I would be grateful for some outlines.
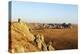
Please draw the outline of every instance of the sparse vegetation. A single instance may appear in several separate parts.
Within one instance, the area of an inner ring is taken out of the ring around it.
[[[18,19],[18,22],[9,22],[9,37],[10,35],[9,42],[9,52],[13,52],[11,53],[16,52],[28,52],[43,51],[49,51],[54,50],[52,51],[56,50],[69,49],[77,49],[78,47],[77,43],[78,41],[77,34],[78,36],[77,32],[78,33],[77,29],[77,25],[69,24],[71,23],[67,24],[62,23],[64,24],[55,24],[59,27],[56,27],[54,30],[53,26],[54,28],[54,24],[44,24],[34,23],[30,23],[20,22],[20,19]],[[68,27],[66,28],[67,27],[63,28],[60,27],[64,25],[67,26],[71,26],[72,28]],[[48,27],[52,25],[53,27]],[[46,27],[47,25],[47,29]]]

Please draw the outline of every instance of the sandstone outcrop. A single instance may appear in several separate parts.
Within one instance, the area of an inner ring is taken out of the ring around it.
[[[48,47],[44,40],[44,38],[43,34],[38,34],[34,35],[28,30],[30,29],[26,23],[22,22],[18,21],[20,22],[11,22],[10,29],[9,30],[10,36],[11,38],[9,40],[10,44],[9,42],[10,49],[9,47],[9,52],[13,52],[11,53],[17,52],[15,53],[20,52],[18,53],[25,52],[29,52],[42,51],[47,51],[48,50],[47,47]],[[49,49],[50,47],[53,48],[50,44]],[[50,48],[50,50],[51,50],[51,49]]]

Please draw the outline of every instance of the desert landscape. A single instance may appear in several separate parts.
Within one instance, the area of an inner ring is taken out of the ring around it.
[[[77,44],[78,45],[77,41],[78,43],[78,28],[76,24],[72,24],[72,26],[71,24],[72,28],[67,27],[69,28],[49,28],[37,29],[36,31],[35,27],[32,31],[34,32],[31,32],[35,34],[36,33],[40,33],[44,34],[44,38],[46,43],[49,43],[47,42],[52,41],[53,42],[53,46],[54,46],[56,50],[60,50],[63,49],[61,50],[66,49],[77,49],[78,48]],[[32,27],[34,27],[33,25]]]
[[[9,3],[9,30],[8,29],[9,35],[9,47],[8,45],[9,49],[9,52],[12,53],[19,53],[34,52],[49,51],[65,50],[79,49],[78,48],[78,7],[77,5],[65,4],[50,3],[46,3],[40,2],[42,3],[36,2],[29,2],[17,1],[13,1]]]
[[[54,25],[54,24],[40,23],[27,23],[22,21],[21,22],[19,18],[18,21],[10,22],[9,23],[9,52],[17,52],[15,53],[20,52],[29,52],[44,51],[51,51],[60,50],[73,49],[77,49],[78,47],[78,29],[77,25],[73,24],[70,24],[70,25],[66,27],[62,26],[62,24],[55,24],[56,25],[55,29],[53,25]],[[68,25],[69,24],[63,23],[64,25]]]

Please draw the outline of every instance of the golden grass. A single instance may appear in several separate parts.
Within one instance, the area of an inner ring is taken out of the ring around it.
[[[35,40],[34,39],[34,35],[38,33],[40,34],[40,33],[44,35],[44,39],[46,43],[46,44],[50,41],[54,42],[53,43],[53,47],[57,50],[68,49],[77,49],[78,47],[78,33],[77,29],[78,31],[77,25],[73,25],[72,28],[62,29],[41,29],[37,30],[36,27],[37,26],[32,25],[34,24],[30,25],[32,24],[27,24],[23,22],[17,23],[19,22],[11,22],[11,24],[9,28],[9,38],[10,36],[9,41],[9,52],[13,52],[10,50],[14,49],[15,52],[30,52],[39,51],[38,47],[35,46],[31,41]],[[35,28],[34,30],[29,31],[29,28]]]
[[[78,47],[78,30],[77,25],[72,25],[72,28],[62,29],[42,29],[38,30],[34,29],[33,32],[33,34],[37,33],[41,33],[45,35],[44,36],[46,43],[48,43],[50,41],[54,42],[53,43],[54,48],[56,48],[56,50],[67,49],[77,49]]]

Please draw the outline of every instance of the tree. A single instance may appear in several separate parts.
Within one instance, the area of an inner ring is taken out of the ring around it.
[[[22,19],[18,18],[18,22],[22,21],[20,20]]]

